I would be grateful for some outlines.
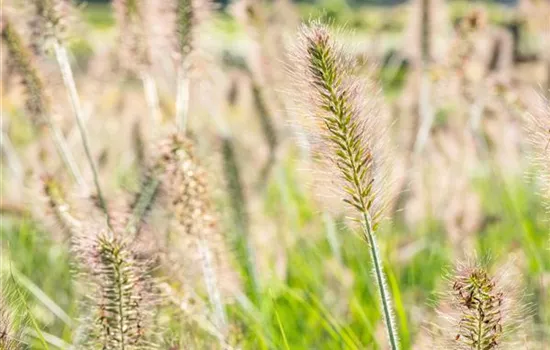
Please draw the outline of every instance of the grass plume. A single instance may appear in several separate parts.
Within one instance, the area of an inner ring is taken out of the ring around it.
[[[513,266],[506,266],[502,273],[491,274],[488,269],[476,262],[458,263],[450,277],[446,298],[449,310],[439,312],[443,319],[439,326],[442,331],[435,343],[447,349],[467,350],[516,349],[521,339],[521,333],[527,312],[521,301],[517,286],[518,282],[516,275],[512,276]]]
[[[67,35],[70,22],[71,0],[32,0],[33,14],[30,25],[32,29],[32,41],[35,48],[36,52],[41,52],[45,49],[49,49],[54,43],[64,41]]]
[[[209,17],[212,7],[212,3],[208,0],[173,0],[170,4],[171,7],[168,12],[172,14],[173,32],[173,37],[174,53],[176,58],[177,72],[176,122],[180,130],[185,130],[187,122],[189,109],[190,79],[190,74],[199,44],[199,31],[205,20]]]
[[[1,35],[6,47],[14,69],[20,76],[27,93],[26,103],[25,105],[30,118],[34,125],[39,129],[43,126],[47,126],[51,133],[52,139],[63,162],[75,180],[82,188],[86,189],[86,184],[60,129],[53,123],[50,117],[50,103],[46,94],[44,85],[34,62],[32,53],[24,44],[21,36],[7,15],[3,14],[0,20]]]
[[[43,190],[48,200],[49,207],[57,224],[61,226],[62,230],[66,232],[71,236],[77,233],[82,229],[81,222],[72,216],[69,205],[66,200],[65,194],[59,182],[53,177],[48,177],[43,178]]]
[[[43,83],[38,71],[34,65],[32,53],[26,48],[21,36],[9,18],[3,15],[1,21],[2,38],[6,46],[7,52],[11,60],[10,64],[19,74],[27,93],[26,106],[27,111],[33,122],[36,126],[40,126],[46,124],[45,118],[49,112],[49,102],[46,96]]]
[[[117,21],[119,33],[118,43],[120,55],[120,62],[125,68],[134,73],[140,73],[146,66],[150,64],[150,57],[147,32],[146,1],[140,0],[115,0],[113,4]]]
[[[153,320],[156,300],[155,285],[150,274],[150,266],[138,258],[135,247],[119,233],[111,231],[107,226],[81,235],[75,239],[75,250],[78,256],[79,268],[86,287],[86,295],[89,299],[89,306],[93,311],[90,320],[84,320],[89,326],[89,333],[85,344],[86,348],[99,349],[118,349],[122,350],[143,349],[152,349],[157,347],[151,340],[154,334],[153,329]]]
[[[177,273],[181,275],[185,283],[192,285],[199,271],[205,286],[219,326],[225,328],[226,317],[222,302],[223,296],[233,292],[236,277],[232,271],[230,258],[224,237],[218,225],[217,214],[210,197],[210,192],[207,181],[208,175],[195,156],[192,142],[180,133],[176,133],[163,140],[157,149],[153,160],[152,179],[158,180],[158,187],[156,196],[164,205],[171,217],[166,243],[166,248],[175,261],[169,261],[168,264],[184,264]],[[196,270],[200,265],[200,271]],[[173,270],[174,266],[168,268]]]
[[[343,200],[354,209],[363,229],[363,237],[369,246],[389,341],[391,349],[399,349],[399,343],[393,315],[392,303],[382,265],[375,233],[383,213],[384,201],[384,184],[387,179],[384,172],[383,155],[387,145],[380,127],[380,119],[375,110],[365,105],[365,83],[354,74],[355,64],[344,52],[332,38],[328,27],[317,21],[302,26],[294,53],[294,64],[299,94],[298,98],[306,100],[305,105],[318,129],[322,151],[319,155],[320,159],[329,162],[332,169],[336,170],[338,178],[342,180]]]

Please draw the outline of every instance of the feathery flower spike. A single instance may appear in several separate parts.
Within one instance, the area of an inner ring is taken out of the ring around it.
[[[387,181],[387,170],[384,166],[383,156],[388,146],[375,109],[365,104],[366,97],[365,84],[355,74],[356,65],[334,41],[327,27],[318,21],[314,21],[302,26],[294,53],[295,76],[297,83],[298,98],[306,97],[305,107],[318,127],[322,151],[319,155],[319,159],[328,161],[330,168],[336,171],[338,178],[342,180],[343,200],[357,211],[363,230],[364,237],[369,246],[389,341],[391,349],[399,349],[399,342],[394,321],[390,295],[388,290],[376,239],[375,232],[381,219],[384,206],[384,186]],[[304,104],[304,100],[296,102]]]

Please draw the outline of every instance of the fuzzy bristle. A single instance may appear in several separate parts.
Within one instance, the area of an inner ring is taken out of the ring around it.
[[[390,347],[393,350],[399,349],[399,341],[393,314],[392,300],[388,289],[375,233],[382,217],[387,189],[388,175],[384,160],[388,145],[380,124],[381,117],[377,110],[365,104],[365,100],[376,103],[374,96],[368,96],[364,88],[370,85],[357,77],[355,63],[333,39],[328,27],[317,21],[302,26],[294,53],[294,77],[297,81],[297,102],[302,104],[306,112],[316,126],[316,134],[320,134],[319,160],[329,163],[327,168],[333,171],[342,182],[336,188],[343,191],[343,201],[351,206],[356,212],[355,219],[361,223],[363,236],[369,247]],[[376,93],[371,89],[370,94]]]
[[[521,300],[518,285],[518,278],[511,263],[506,265],[502,273],[493,273],[478,263],[471,262],[457,264],[449,279],[449,287],[444,299],[443,307],[439,311],[441,320],[436,328],[440,330],[439,334],[434,337],[434,346],[447,349],[468,350],[515,349],[523,335],[524,326],[528,312]]]
[[[119,31],[118,45],[121,65],[126,69],[135,74],[141,73],[150,63],[151,59],[150,54],[149,39],[147,29],[150,24],[150,20],[147,15],[149,10],[147,0],[118,0],[113,2]]]
[[[545,108],[530,115],[528,126],[528,132],[530,136],[529,140],[533,149],[533,161],[537,168],[537,175],[542,185],[542,195],[546,202],[547,210],[550,210],[550,103],[545,100]]]
[[[177,264],[184,264],[180,271],[186,279],[196,279],[203,271],[197,271],[197,264],[203,263],[199,248],[206,244],[212,255],[212,268],[218,278],[229,282],[221,284],[220,289],[228,292],[233,289],[235,277],[231,267],[231,263],[226,241],[219,228],[217,214],[210,197],[210,192],[207,182],[208,175],[194,154],[193,145],[190,140],[179,134],[174,134],[162,142],[156,152],[153,168],[156,168],[156,178],[160,181],[158,195],[172,217],[168,230],[167,243],[172,259],[176,259]]]
[[[483,269],[475,268],[464,275],[460,275],[456,277],[453,287],[456,303],[460,306],[462,313],[456,338],[457,341],[465,344],[472,349],[482,349],[487,350],[496,348],[503,331],[502,326],[502,311],[500,307],[503,302],[503,293],[498,290],[494,282]]]
[[[7,281],[0,281],[2,286],[0,293],[0,349],[5,350],[18,350],[26,348],[21,339],[22,334],[18,326],[19,321],[18,320],[17,310],[13,304],[18,301],[13,291],[9,287],[11,282]]]
[[[209,0],[173,0],[173,7],[175,30],[175,52],[178,58],[183,61],[194,51],[197,49],[198,31],[200,27],[209,16],[213,5]]]
[[[333,39],[327,26],[313,20],[309,25],[303,25],[298,38],[299,42],[293,53],[297,91],[306,92],[296,97],[306,99],[296,101],[305,107],[306,113],[317,127],[312,135],[320,134],[318,149],[319,160],[329,160],[328,170],[335,169],[338,177],[344,182],[342,187],[345,202],[360,212],[367,212],[371,217],[374,230],[380,221],[386,204],[385,191],[388,179],[388,170],[384,162],[388,147],[388,143],[376,104],[378,92],[372,88],[373,84],[357,77],[355,73],[357,68],[353,61]]]
[[[148,263],[140,260],[135,248],[120,233],[116,233],[107,228],[100,228],[93,232],[88,232],[75,240],[75,250],[77,254],[82,280],[87,288],[86,294],[88,298],[89,306],[93,311],[91,316],[94,320],[83,320],[90,323],[88,327],[87,346],[96,349],[152,349],[157,347],[151,340],[154,335],[153,322],[155,307],[157,300],[154,281],[150,273],[150,267]]]
[[[70,20],[71,5],[70,0],[33,0],[32,8],[33,14],[30,26],[32,33],[32,41],[37,53],[41,52],[49,47],[53,41],[61,42],[66,39]]]

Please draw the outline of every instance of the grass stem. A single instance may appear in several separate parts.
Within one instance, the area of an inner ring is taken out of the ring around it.
[[[69,61],[66,49],[59,42],[55,42],[54,47],[56,57],[63,79],[65,85],[68,91],[69,96],[80,133],[85,153],[92,171],[94,183],[95,185],[100,205],[109,223],[109,215],[106,204],[99,181],[99,178],[96,166],[92,156],[85,128],[83,114],[71,67]]]

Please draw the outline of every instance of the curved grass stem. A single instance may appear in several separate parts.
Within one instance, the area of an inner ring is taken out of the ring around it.
[[[363,212],[363,218],[362,222],[363,226],[363,230],[370,247],[371,257],[372,258],[378,291],[381,299],[383,313],[391,349],[395,350],[399,349],[398,334],[393,319],[393,308],[389,291],[387,289],[387,285],[386,278],[384,274],[382,261],[380,257],[378,246],[374,232],[372,228],[371,220],[369,215],[367,212]]]
[[[48,127],[52,134],[52,138],[56,148],[64,164],[67,168],[71,175],[81,188],[83,188],[87,193],[88,189],[87,186],[73,156],[61,131],[54,123],[49,120],[48,123]]]
[[[109,223],[109,216],[105,200],[101,190],[97,169],[94,161],[91,152],[85,128],[83,114],[72,70],[69,61],[66,49],[59,42],[55,42],[54,46],[55,54],[62,76],[65,85],[68,91],[69,96],[74,113],[81,136],[82,142],[85,152],[87,158],[91,169],[100,205]]]

